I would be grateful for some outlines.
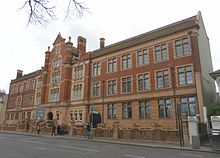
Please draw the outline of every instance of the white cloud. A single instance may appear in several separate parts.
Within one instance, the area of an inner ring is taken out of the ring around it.
[[[99,38],[103,36],[106,40],[106,45],[114,43],[125,39],[169,24],[195,15],[201,10],[207,33],[209,37],[214,70],[220,69],[219,60],[220,62],[220,47],[219,42],[220,35],[218,15],[220,15],[220,11],[218,7],[218,0],[212,0],[212,2],[205,0],[195,1],[187,0],[183,1],[169,0],[156,0],[152,1],[140,0],[136,1],[132,0],[107,0],[85,1],[90,10],[81,18],[76,18],[71,21],[64,21],[60,15],[61,20],[51,22],[46,28],[39,26],[30,26],[26,29],[27,16],[24,11],[17,12],[18,5],[22,2],[13,0],[11,1],[0,1],[0,11],[1,27],[0,32],[1,36],[0,40],[1,46],[0,56],[1,54],[0,71],[1,76],[0,81],[0,89],[5,89],[8,91],[10,80],[16,78],[16,69],[22,69],[25,74],[29,73],[38,69],[44,64],[44,53],[47,49],[47,47],[52,45],[58,33],[61,32],[62,36],[67,39],[70,35],[75,47],[76,45],[77,37],[80,35],[87,38],[87,50],[93,50],[99,48]]]

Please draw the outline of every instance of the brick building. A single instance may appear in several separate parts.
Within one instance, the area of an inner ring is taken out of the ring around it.
[[[6,116],[6,124],[16,124],[16,121],[28,118],[35,121],[44,120],[52,120],[59,124],[63,123],[70,126],[73,122],[77,126],[84,125],[91,119],[100,123],[107,128],[112,128],[115,120],[119,122],[121,128],[129,129],[135,127],[146,129],[150,129],[156,126],[161,128],[170,130],[179,128],[178,117],[199,116],[200,123],[205,121],[203,108],[214,102],[215,102],[215,83],[208,74],[213,71],[208,37],[206,33],[201,14],[199,11],[197,15],[145,33],[136,36],[107,46],[105,46],[105,38],[100,38],[100,48],[93,51],[86,51],[86,38],[79,36],[77,42],[77,47],[74,47],[70,37],[67,43],[60,33],[59,33],[53,44],[53,49],[49,47],[45,54],[45,63],[42,69],[30,74],[19,77],[12,81],[9,96],[9,101]],[[25,85],[27,81],[29,84],[29,90],[20,92],[21,87]],[[43,113],[42,118],[38,115],[37,106],[42,108]],[[30,100],[30,104],[25,107],[26,100]],[[24,97],[31,97],[28,99]],[[93,113],[92,117],[89,116]]]
[[[2,126],[3,121],[4,123],[5,118],[5,114],[8,98],[8,93],[7,95],[5,91],[0,89],[0,130]]]

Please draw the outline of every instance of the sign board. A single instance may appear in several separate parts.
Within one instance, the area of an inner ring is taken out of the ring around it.
[[[40,105],[39,105],[37,106],[36,107],[36,118],[39,122],[40,121],[44,120],[45,113],[45,109]]]
[[[100,113],[96,111],[95,107],[90,107],[90,113],[97,114],[98,114]]]
[[[220,116],[211,116],[212,129],[219,129],[220,131]]]

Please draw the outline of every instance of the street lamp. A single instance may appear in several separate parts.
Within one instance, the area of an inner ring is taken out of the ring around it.
[[[174,66],[171,66],[172,80],[173,93],[174,97],[175,112],[176,114],[176,127],[178,128],[179,134],[180,147],[183,147],[184,145],[183,133],[182,124],[182,119],[180,105],[182,104],[177,103],[176,100],[177,99],[176,96],[175,79],[174,81],[175,74],[174,70]]]

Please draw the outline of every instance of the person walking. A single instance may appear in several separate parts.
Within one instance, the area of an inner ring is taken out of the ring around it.
[[[57,128],[57,135],[60,135],[60,125],[58,123]]]
[[[41,127],[38,123],[37,128],[37,134],[40,134],[41,128]]]
[[[60,135],[63,135],[64,137],[64,127],[63,122],[60,127]]]
[[[56,136],[56,126],[54,125],[53,124],[51,136],[54,136],[52,135]]]
[[[87,133],[88,139],[92,139],[91,134],[91,126],[89,122],[87,125]]]

